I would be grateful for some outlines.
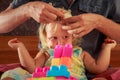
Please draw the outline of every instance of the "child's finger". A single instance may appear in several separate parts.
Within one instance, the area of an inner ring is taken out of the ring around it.
[[[114,43],[115,41],[111,39],[105,39],[105,43]]]

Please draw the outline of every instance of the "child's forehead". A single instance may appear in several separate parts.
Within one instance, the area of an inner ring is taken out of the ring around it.
[[[54,22],[52,23],[50,23],[46,25],[46,30],[61,30],[62,29],[62,25],[60,23]]]
[[[53,34],[58,34],[56,33],[65,34],[69,34],[67,31],[67,30],[62,29],[62,27],[63,25],[59,23],[50,23],[46,25],[46,33]]]

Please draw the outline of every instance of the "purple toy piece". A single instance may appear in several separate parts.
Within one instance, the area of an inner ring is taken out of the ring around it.
[[[33,79],[34,78],[41,77],[46,77],[46,74],[49,69],[50,71],[50,68],[49,67],[45,67],[43,68],[36,68],[35,72],[32,74]]]
[[[43,72],[47,72],[49,69],[50,71],[50,67],[46,66],[43,68]]]
[[[56,47],[54,49],[54,58],[60,58],[62,55],[63,48],[62,45],[56,45]]]
[[[32,78],[36,78],[40,77],[40,72],[36,73],[38,72],[34,72],[33,74],[32,72]]]
[[[39,68],[36,68],[35,72],[37,73],[38,72],[42,72],[42,68],[38,67]]]
[[[63,49],[62,57],[71,57],[73,52],[72,48],[72,44],[66,44]]]

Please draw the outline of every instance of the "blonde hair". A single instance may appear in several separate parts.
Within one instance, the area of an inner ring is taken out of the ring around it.
[[[39,39],[41,43],[43,49],[44,48],[48,48],[46,38],[46,31],[45,30],[46,24],[41,24],[39,28],[39,32],[38,30],[39,34]]]

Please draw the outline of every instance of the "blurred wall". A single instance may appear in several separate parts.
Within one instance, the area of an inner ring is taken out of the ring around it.
[[[8,33],[0,34],[0,36],[17,36],[15,35],[20,36],[29,36],[33,35],[31,36],[36,35],[38,34],[38,30],[39,24],[37,22],[32,19],[29,20],[24,23],[20,25],[15,29],[12,31]],[[1,12],[7,8],[12,0],[0,0],[0,12]]]

